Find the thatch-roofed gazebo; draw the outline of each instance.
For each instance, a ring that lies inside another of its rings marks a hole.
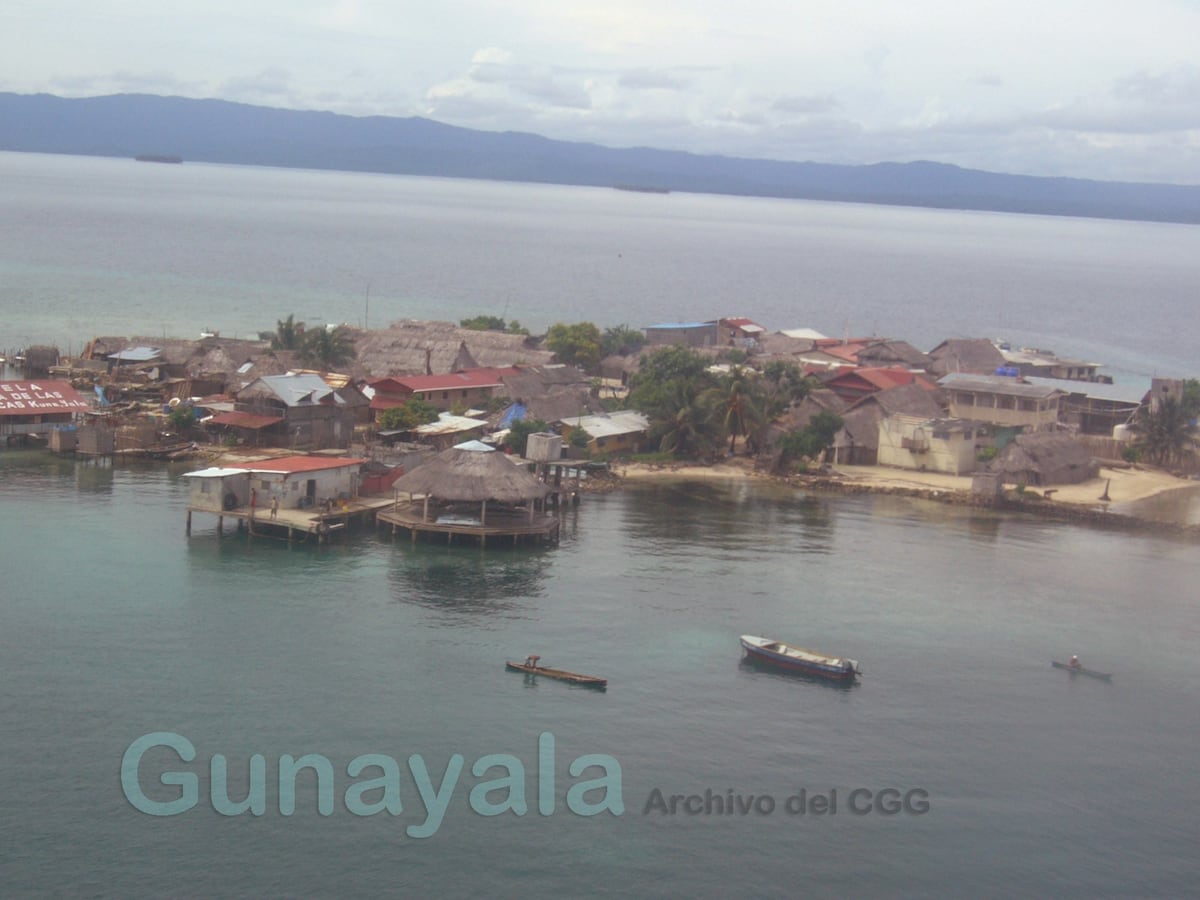
[[[1059,484],[1077,484],[1097,476],[1099,465],[1084,444],[1071,434],[1063,432],[1036,432],[1019,435],[1004,448],[987,468],[1001,477],[1004,482],[1040,486]]]
[[[488,536],[512,536],[515,544],[521,535],[549,536],[558,534],[558,517],[547,513],[540,504],[553,489],[523,467],[516,465],[504,454],[472,442],[472,446],[451,447],[397,480],[393,485],[397,500],[394,509],[380,513],[378,520],[411,530],[414,540],[418,532],[446,533],[449,541],[456,534],[476,535],[485,543]],[[407,504],[398,498],[407,494]]]

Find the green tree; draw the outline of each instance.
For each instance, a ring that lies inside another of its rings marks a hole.
[[[638,371],[632,374],[629,380],[630,391],[628,401],[630,406],[651,416],[673,390],[673,383],[679,381],[696,383],[697,391],[714,386],[717,379],[707,371],[710,364],[709,358],[688,348],[674,345],[659,348],[641,357]]]
[[[299,351],[299,359],[305,364],[331,371],[345,365],[354,359],[356,355],[353,340],[348,329],[343,325],[332,329],[322,328],[307,332]]]
[[[192,429],[196,422],[196,417],[195,412],[192,406],[181,404],[171,409],[168,418],[171,424],[173,431],[180,434],[186,434]]]
[[[542,419],[529,420],[523,419],[512,422],[508,433],[505,438],[503,444],[511,449],[517,455],[524,456],[529,435],[548,431],[548,424]]]
[[[560,323],[551,326],[546,335],[545,346],[556,354],[560,362],[577,365],[586,372],[594,372],[598,370],[602,352],[602,337],[599,329],[594,323],[582,322],[569,325]]]
[[[295,350],[300,348],[303,342],[305,333],[305,323],[294,321],[294,314],[289,314],[286,320],[277,320],[277,326],[275,331],[259,332],[259,339],[270,341],[271,349],[280,350]]]
[[[506,328],[505,320],[501,317],[486,315],[479,315],[474,317],[460,320],[460,326],[469,330],[490,331],[504,332]]]
[[[714,458],[723,442],[724,434],[709,408],[700,398],[697,382],[678,379],[670,383],[665,393],[663,405],[651,419],[650,437],[658,440],[660,451],[687,458],[706,460]]]
[[[842,418],[828,411],[821,411],[812,417],[806,428],[789,431],[779,441],[780,456],[777,467],[787,470],[792,460],[803,457],[815,459],[825,450],[833,444],[834,437],[844,424]]]
[[[1180,461],[1191,449],[1194,443],[1196,430],[1187,411],[1185,403],[1172,396],[1165,396],[1155,406],[1145,405],[1139,408],[1131,425],[1137,436],[1133,444],[1148,460],[1159,465],[1168,465]]]
[[[709,458],[715,455],[725,436],[719,417],[714,415],[710,398],[701,399],[705,392],[717,386],[717,378],[707,370],[711,361],[707,357],[683,346],[660,347],[641,357],[639,369],[630,379],[629,406],[644,413],[649,421],[649,436],[661,446],[659,450],[690,458]]]
[[[412,429],[438,420],[439,416],[437,408],[422,399],[412,396],[401,405],[384,410],[378,417],[379,427],[384,430],[405,429]]]
[[[1183,390],[1183,405],[1185,414],[1192,420],[1200,416],[1200,379],[1188,379],[1184,381]]]
[[[764,415],[771,421],[786,412],[789,407],[803,399],[819,384],[818,380],[804,374],[798,365],[786,360],[772,360],[763,369],[764,401]]]
[[[639,351],[645,345],[646,337],[643,332],[632,328],[625,324],[608,328],[604,332],[602,340],[602,350],[604,356],[618,355],[623,356],[630,355]]]
[[[755,444],[751,437],[758,434],[764,424],[762,409],[762,391],[753,372],[742,367],[735,366],[728,376],[719,377],[717,386],[706,389],[700,397],[700,402],[709,410],[721,432],[729,437],[729,453],[733,455],[738,437],[746,436],[750,445]]]

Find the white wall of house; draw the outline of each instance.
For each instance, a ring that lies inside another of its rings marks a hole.
[[[894,416],[879,421],[878,464],[958,475],[970,473],[976,466],[975,429],[969,426],[939,427],[932,421],[914,417]]]
[[[234,507],[248,505],[250,493],[250,475],[245,470],[211,474],[197,473],[188,473],[187,477],[190,481],[189,506],[196,509],[219,513],[228,507],[225,501],[227,495],[232,494],[236,500]]]
[[[256,505],[258,509],[269,509],[272,499],[279,498],[280,508],[304,508],[308,506],[319,506],[326,500],[348,499],[357,495],[359,485],[358,466],[305,472],[285,473],[251,471],[249,485],[256,493]]]

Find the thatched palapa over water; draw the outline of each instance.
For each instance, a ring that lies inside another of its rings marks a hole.
[[[515,503],[542,498],[552,490],[548,486],[523,468],[512,463],[504,454],[491,450],[467,449],[453,446],[397,480],[393,486],[394,490],[412,495],[423,494],[441,500],[479,502],[493,500],[508,503]]]

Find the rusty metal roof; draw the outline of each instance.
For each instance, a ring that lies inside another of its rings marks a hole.
[[[246,468],[252,472],[259,473],[288,474],[343,468],[361,465],[369,461],[363,458],[341,457],[292,456],[255,461],[246,463]]]

